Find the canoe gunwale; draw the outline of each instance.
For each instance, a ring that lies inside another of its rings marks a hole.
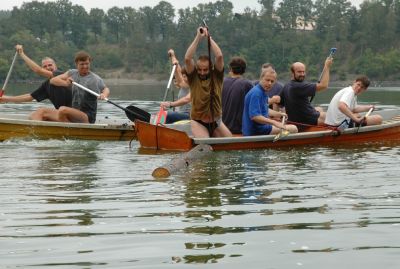
[[[181,126],[176,129],[173,125],[165,125],[157,126],[146,123],[141,123],[136,125],[139,142],[142,148],[171,151],[187,151],[196,146],[202,144],[207,144],[212,146],[214,150],[231,150],[287,147],[321,145],[329,145],[333,146],[346,144],[348,145],[364,143],[389,142],[400,142],[400,117],[399,112],[394,116],[390,116],[380,125],[366,126],[359,128],[349,128],[342,131],[328,129],[314,130],[316,129],[304,132],[291,134],[273,143],[275,135],[243,136],[208,138],[195,138],[183,130]],[[179,140],[173,137],[180,136]]]

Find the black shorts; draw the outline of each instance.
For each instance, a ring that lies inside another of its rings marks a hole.
[[[218,119],[215,121],[207,123],[200,120],[194,120],[203,126],[207,129],[210,137],[212,137],[213,132],[220,126],[221,126],[222,120],[223,119]]]
[[[359,127],[360,123],[356,123],[352,120],[350,120],[348,127],[349,128]],[[367,126],[367,124],[366,120],[362,120],[364,121],[361,121],[361,127]]]

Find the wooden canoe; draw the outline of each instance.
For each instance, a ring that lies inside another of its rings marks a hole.
[[[71,139],[94,140],[124,140],[124,141],[136,138],[135,130],[131,121],[125,120],[99,119],[95,124],[73,123],[54,122],[29,120],[28,116],[20,115],[0,114],[0,141],[15,138],[30,137],[38,139]]]
[[[227,150],[250,149],[287,147],[310,145],[349,145],[374,142],[400,142],[400,111],[396,109],[378,112],[383,116],[384,120],[383,125],[367,126],[359,128],[350,128],[340,132],[335,130],[319,127],[313,127],[303,132],[286,136],[275,142],[273,142],[275,135],[246,136],[240,136],[220,138],[193,138],[190,134],[190,125],[167,125],[169,126],[154,125],[139,121],[135,122],[135,126],[137,137],[142,148],[160,150],[187,151],[200,144],[208,144],[212,146],[213,150]]]

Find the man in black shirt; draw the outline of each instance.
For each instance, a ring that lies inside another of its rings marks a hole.
[[[32,71],[41,76],[49,78],[41,84],[36,90],[29,94],[25,94],[16,96],[4,96],[0,97],[0,102],[30,102],[34,100],[38,102],[48,99],[50,100],[57,110],[60,106],[66,106],[71,107],[72,97],[72,91],[68,88],[55,86],[50,84],[49,79],[55,76],[62,74],[63,72],[58,70],[55,61],[48,57],[43,58],[40,66],[32,60],[24,53],[22,45],[17,45],[16,49],[18,53]],[[35,120],[54,120],[57,116],[53,108],[42,107],[30,114],[30,119]]]

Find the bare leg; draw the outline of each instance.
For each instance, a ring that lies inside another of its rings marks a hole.
[[[209,137],[209,133],[206,127],[197,122],[193,120],[191,120],[191,127],[193,136],[197,138],[207,138]]]
[[[64,122],[86,123],[89,123],[89,120],[87,115],[81,111],[77,109],[63,106],[59,108],[59,109],[58,115],[59,121]]]
[[[222,121],[221,120],[221,125],[215,129],[213,133],[213,137],[231,137],[232,135],[232,133],[230,131]]]
[[[296,126],[291,124],[287,124],[286,126],[285,124],[285,128],[291,133],[297,133],[298,131],[297,127]],[[274,126],[272,126],[272,129],[270,133],[272,136],[272,134],[276,134],[280,133],[282,129],[278,128]]]
[[[372,115],[367,117],[367,124],[368,126],[373,125],[378,125],[382,124],[383,119],[381,115]]]
[[[326,112],[324,112],[322,107],[315,107],[315,111],[316,110],[320,112],[320,115],[318,119],[318,124],[316,125],[324,125],[326,116]]]
[[[29,117],[31,120],[50,121],[58,121],[58,111],[57,109],[49,108],[40,108],[38,109],[32,113],[31,114]]]

